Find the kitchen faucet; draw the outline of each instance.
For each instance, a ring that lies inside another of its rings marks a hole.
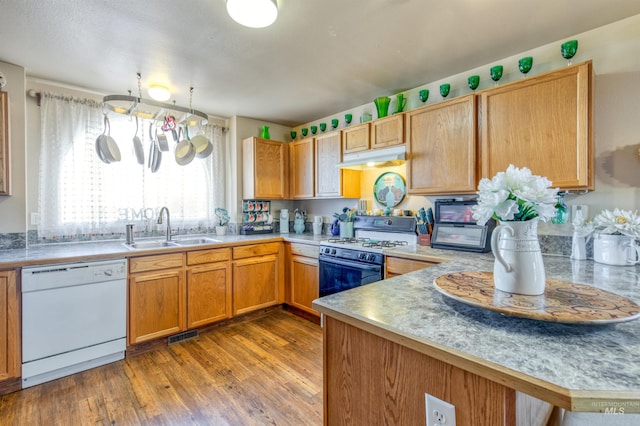
[[[157,224],[162,224],[163,222],[162,217],[164,212],[166,211],[166,241],[169,242],[171,241],[171,233],[170,220],[170,216],[169,209],[166,207],[162,207],[159,213],[159,215],[157,219]]]

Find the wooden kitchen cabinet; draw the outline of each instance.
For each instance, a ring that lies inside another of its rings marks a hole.
[[[129,259],[129,319],[128,344],[134,344],[174,334],[186,329],[184,263],[184,255],[180,253],[138,257]]]
[[[242,144],[243,172],[243,199],[288,199],[289,185],[288,174],[289,166],[289,153],[288,144],[281,142],[262,139],[255,137],[244,139]]]
[[[416,109],[406,113],[405,137],[407,142],[407,192],[411,195],[469,194],[476,191],[478,177],[477,166],[477,118],[476,96],[471,94]]]
[[[384,148],[404,144],[404,113],[396,114],[376,120],[371,123],[371,142],[370,147],[371,149]]]
[[[438,263],[410,259],[390,256],[385,256],[385,278],[387,279],[410,272],[411,272],[437,265]]]
[[[290,194],[292,199],[306,199],[314,197],[315,181],[315,161],[314,138],[308,138],[292,142],[289,145],[291,169],[291,181]]]
[[[286,293],[286,303],[294,307],[318,317],[319,313],[312,308],[312,302],[319,297],[319,264],[318,260],[319,252],[319,248],[315,245],[295,243],[289,243],[287,253],[289,270],[288,273],[288,285]]]
[[[370,149],[370,122],[360,124],[348,127],[343,130],[343,154],[345,154],[362,151]]]
[[[594,189],[592,113],[592,65],[589,61],[486,90],[480,93],[481,161],[481,175],[491,179],[497,172],[504,171],[511,164],[520,167],[528,167],[534,174],[544,176],[552,181],[552,186],[568,190]]]
[[[186,298],[187,328],[195,328],[232,317],[231,269],[230,265],[231,253],[230,248],[191,251],[187,253],[187,294]]]
[[[320,198],[337,198],[341,197],[350,198],[360,198],[360,171],[336,168],[336,164],[342,161],[342,131],[335,131],[320,135],[315,138],[315,197]]]
[[[280,259],[281,243],[274,242],[238,247],[233,247],[232,278],[232,310],[234,316],[259,309],[276,305],[284,301],[283,265]]]
[[[14,383],[16,378],[19,378],[21,374],[21,349],[20,330],[19,295],[15,270],[8,270],[6,271],[0,271],[0,394],[19,389],[20,383]]]

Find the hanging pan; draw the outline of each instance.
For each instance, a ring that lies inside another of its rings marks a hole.
[[[135,134],[133,138],[133,147],[135,156],[137,161],[139,165],[144,165],[144,151],[142,143],[138,136],[139,124],[137,114],[136,116],[136,130]]]

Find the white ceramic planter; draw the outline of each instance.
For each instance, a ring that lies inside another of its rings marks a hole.
[[[594,252],[594,260],[599,263],[622,266],[634,265],[640,263],[640,248],[637,244],[635,238],[623,235],[613,235],[609,234],[595,233],[593,250]]]
[[[225,226],[217,226],[215,227],[216,231],[216,235],[218,236],[222,236],[226,235],[227,227]]]

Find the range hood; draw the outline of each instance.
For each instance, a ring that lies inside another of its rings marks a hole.
[[[406,147],[403,145],[389,148],[370,150],[349,154],[345,154],[343,157],[343,162],[336,164],[336,167],[344,169],[361,170],[369,168],[395,166],[400,165],[405,163],[405,159]]]

